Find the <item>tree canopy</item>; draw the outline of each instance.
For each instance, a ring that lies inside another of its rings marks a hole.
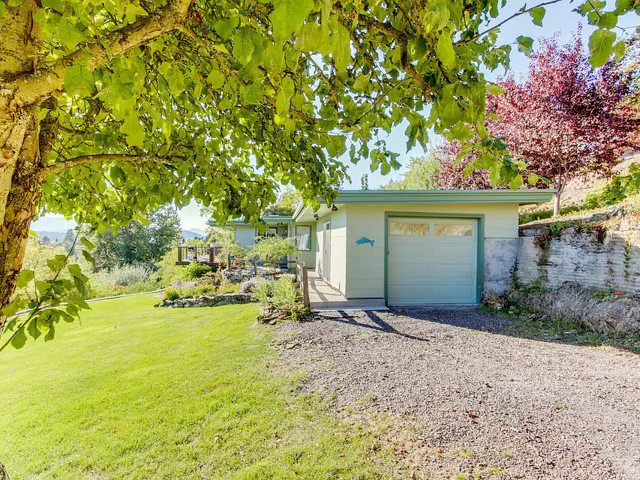
[[[465,142],[476,133],[498,179],[508,181],[518,174],[516,165],[496,147],[500,142],[490,137],[484,127],[486,81],[481,71],[507,65],[511,46],[497,44],[497,18],[504,0],[363,1],[359,0],[170,0],[140,1],[0,0],[0,208],[0,306],[5,317],[25,303],[17,297],[8,309],[22,265],[30,222],[41,211],[61,213],[101,230],[126,225],[163,204],[186,205],[192,198],[213,207],[218,220],[237,215],[256,221],[263,209],[275,200],[276,183],[294,186],[308,202],[318,195],[331,201],[346,171],[344,160],[370,162],[372,170],[387,172],[399,166],[397,154],[386,147],[383,134],[406,120],[407,147],[427,143],[428,128]],[[578,7],[597,28],[590,42],[592,64],[603,64],[613,52],[620,56],[625,49],[613,30],[618,16],[633,10],[635,1],[621,0],[607,10],[604,2],[589,0]],[[562,0],[551,0],[516,12],[540,24],[544,16],[544,5]],[[42,280],[42,295],[48,303],[57,287]],[[518,37],[519,49],[530,48],[532,39]],[[51,264],[55,275],[65,258]]]

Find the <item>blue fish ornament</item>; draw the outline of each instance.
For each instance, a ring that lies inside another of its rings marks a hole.
[[[356,241],[356,245],[363,245],[370,244],[373,248],[375,240],[372,240],[366,237],[361,237],[360,239]]]

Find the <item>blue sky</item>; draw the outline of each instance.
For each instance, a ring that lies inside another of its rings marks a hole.
[[[534,25],[529,15],[523,15],[508,22],[502,26],[499,38],[500,43],[514,43],[517,36],[522,35],[529,36],[535,39],[546,38],[558,33],[560,43],[567,43],[578,27],[579,23],[583,23],[582,35],[586,44],[593,28],[585,24],[583,17],[572,11],[579,2],[566,0],[557,4],[548,6],[542,27]],[[369,188],[376,188],[401,175],[404,171],[404,167],[397,171],[392,171],[386,177],[378,172],[371,173],[368,162],[364,161],[349,167],[348,173],[351,178],[351,182],[345,184],[344,188],[359,189],[362,175],[366,173],[369,175]],[[393,151],[400,153],[399,161],[404,165],[408,163],[409,159],[420,156],[423,152],[421,147],[406,151],[406,140],[404,134],[405,127],[401,126],[390,133],[387,139],[388,147]],[[206,219],[200,213],[200,207],[193,202],[179,212],[183,228],[206,228]],[[510,71],[517,79],[527,71],[528,58],[514,47],[511,56],[511,66]],[[494,25],[517,11],[523,3],[511,1],[509,5],[502,11],[500,17],[489,25]],[[638,24],[638,18],[635,14],[621,20],[618,25],[625,27],[633,26]],[[494,80],[505,74],[504,69],[499,69],[493,72],[486,72],[486,77],[490,80]],[[540,2],[529,2],[530,6]],[[37,229],[37,223],[32,228]]]

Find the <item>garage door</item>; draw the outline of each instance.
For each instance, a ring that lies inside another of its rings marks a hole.
[[[476,303],[477,245],[477,220],[470,219],[418,218],[392,217],[389,220],[387,286],[387,302],[392,305],[423,304],[441,304],[445,303],[462,304]]]

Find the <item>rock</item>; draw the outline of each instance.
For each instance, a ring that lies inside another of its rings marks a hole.
[[[240,293],[251,293],[255,288],[259,282],[259,280],[258,280],[254,277],[242,283],[239,290]]]
[[[573,329],[565,332],[563,332],[564,335],[568,335],[577,334],[579,330]]]
[[[173,308],[193,308],[233,304],[242,304],[252,302],[254,301],[254,297],[250,294],[246,293],[230,293],[213,296],[202,296],[195,298],[183,298],[172,301],[165,300],[165,301],[158,305]]]

